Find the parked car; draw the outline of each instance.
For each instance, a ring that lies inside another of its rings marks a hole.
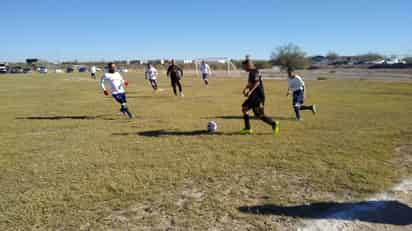
[[[43,66],[38,68],[38,72],[44,74],[48,73],[48,68]]]
[[[24,73],[24,71],[22,67],[18,66],[14,67],[13,66],[10,70],[10,73],[16,74],[20,73]]]
[[[2,63],[0,63],[0,73],[8,73],[8,66],[6,64]]]
[[[88,70],[88,68],[86,67],[79,67],[78,70],[79,72],[84,73],[82,72],[87,72]]]
[[[31,73],[32,71],[32,69],[30,68],[24,68],[23,71],[23,73]]]
[[[70,73],[74,72],[74,68],[72,67],[67,67],[66,72],[66,73]]]

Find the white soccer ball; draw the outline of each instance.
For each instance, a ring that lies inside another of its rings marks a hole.
[[[217,123],[214,121],[209,121],[207,125],[207,131],[210,132],[215,132],[217,129]]]

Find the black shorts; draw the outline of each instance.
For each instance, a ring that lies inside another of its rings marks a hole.
[[[252,95],[247,98],[242,105],[243,108],[247,108],[248,110],[256,108],[262,108],[264,107],[265,99],[264,97],[254,94],[256,95]]]
[[[91,73],[91,76],[94,77],[95,75],[95,73]]]

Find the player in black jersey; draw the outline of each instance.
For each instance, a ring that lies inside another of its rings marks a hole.
[[[271,126],[275,136],[279,133],[279,122],[275,121],[268,117],[264,114],[265,94],[261,75],[258,69],[254,65],[247,55],[246,58],[242,63],[242,66],[245,71],[249,73],[248,83],[243,90],[243,93],[247,98],[242,105],[242,110],[244,119],[245,127],[241,130],[241,134],[250,134],[253,132],[251,128],[249,115],[248,114],[248,110],[252,109],[256,117],[260,118],[263,121]]]

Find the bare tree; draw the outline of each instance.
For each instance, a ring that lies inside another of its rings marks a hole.
[[[328,60],[332,61],[336,61],[339,57],[339,56],[336,52],[330,51],[332,52],[329,52],[326,56]]]
[[[271,55],[271,61],[274,65],[278,65],[284,68],[302,69],[308,67],[309,63],[309,61],[307,57],[306,58],[306,53],[298,46],[291,43],[287,44],[288,45],[278,47]]]

